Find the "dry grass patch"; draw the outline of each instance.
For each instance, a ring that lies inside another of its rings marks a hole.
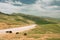
[[[28,34],[25,36],[22,34],[16,34],[10,33],[12,34],[3,34],[5,35],[1,34],[0,35],[0,40],[47,40],[47,38],[60,38],[60,34]]]

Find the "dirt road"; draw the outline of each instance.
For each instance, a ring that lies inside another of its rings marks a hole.
[[[14,28],[6,29],[0,30],[0,34],[6,34],[6,31],[12,31],[14,33],[18,32],[22,32],[28,30],[35,28],[36,24],[31,25],[22,27]]]

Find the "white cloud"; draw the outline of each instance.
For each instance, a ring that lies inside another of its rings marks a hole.
[[[28,13],[36,15],[45,16],[56,16],[57,12],[59,12],[60,10],[54,10],[52,9],[59,8],[60,6],[54,5],[50,6],[51,2],[53,2],[53,0],[42,0],[42,2],[39,0],[37,0],[35,4],[24,4],[20,2],[14,2],[16,3],[12,2],[8,2],[7,0],[7,3],[0,3],[0,11],[7,13],[20,12],[24,13]],[[19,4],[23,6],[15,6],[12,4]],[[58,1],[59,1],[60,0],[58,0]],[[44,4],[45,3],[47,4]],[[49,14],[49,12],[50,12],[50,13]],[[38,13],[38,14],[37,15],[37,13]],[[55,13],[56,13],[56,14],[55,15]]]
[[[15,7],[12,5],[4,3],[0,3],[0,11],[6,12],[4,11],[8,12],[12,12]]]
[[[33,13],[33,12],[37,10],[37,11],[41,11],[45,10],[41,8],[40,0],[39,0],[34,4],[29,4],[31,5],[21,3],[22,2],[17,2],[17,1],[14,3],[11,1],[7,1],[7,3],[0,3],[0,11],[2,11],[6,13],[7,11],[7,13],[20,12],[24,12],[22,11],[26,12],[25,11],[29,12],[29,11]],[[19,4],[22,5],[23,4],[23,6],[15,6],[11,4]]]
[[[10,13],[17,12],[23,8],[25,7],[20,7],[14,6],[10,4],[6,3],[0,3],[0,11],[7,13]]]
[[[35,12],[33,11],[40,13],[38,12],[44,11],[42,12],[51,11],[50,9],[57,8],[59,7],[57,6],[43,6],[43,3],[42,5],[40,0],[37,0],[35,4],[29,4],[31,5],[24,4],[23,6],[22,4],[24,3],[18,2],[17,1],[14,3],[11,1],[10,1],[7,3],[0,3],[0,11],[11,13],[16,12],[25,12],[25,10],[27,14],[29,11],[33,13]],[[41,0],[44,2],[48,3],[52,2],[52,0]],[[15,6],[11,4],[18,4],[22,5],[22,6]],[[42,9],[42,7],[43,7],[43,8]],[[44,8],[45,8],[45,9],[44,10]],[[47,9],[48,9],[48,10],[47,11]]]

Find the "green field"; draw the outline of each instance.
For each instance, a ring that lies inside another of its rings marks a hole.
[[[45,17],[45,18],[31,15],[28,15],[20,13],[7,14],[0,12],[0,29],[13,28],[18,26],[15,25],[19,25],[20,26],[18,27],[23,26],[34,24],[37,24],[36,28],[31,30],[29,30],[19,34],[19,35],[23,34],[22,35],[25,33],[27,33],[27,37],[32,38],[36,38],[34,39],[41,38],[41,36],[39,36],[41,33],[43,37],[44,35],[45,34],[60,34],[60,20],[59,19],[51,18],[46,17],[48,18]],[[60,39],[47,39],[50,40],[60,40]],[[19,36],[15,36],[15,38],[19,37],[20,38]],[[15,26],[10,26],[13,25]],[[36,33],[37,35],[35,35]],[[4,25],[6,26],[3,26]],[[46,36],[47,35],[45,35],[45,36]],[[49,36],[50,35],[48,35],[48,36]],[[60,36],[58,36],[58,37],[59,37]],[[54,36],[55,36],[55,35],[54,35]],[[56,37],[57,37],[57,36],[56,36]]]
[[[49,38],[51,39],[46,39],[49,40],[60,40],[60,38]]]
[[[24,25],[37,24],[36,28],[29,31],[28,33],[43,34],[48,33],[60,33],[60,21],[59,21],[56,19],[57,20],[50,18],[51,19],[47,18],[39,17],[31,15],[28,15],[20,13],[7,14],[1,13],[0,11],[0,23],[2,23],[2,22],[7,24],[8,25]],[[9,26],[8,28],[11,28],[12,26],[11,27]]]

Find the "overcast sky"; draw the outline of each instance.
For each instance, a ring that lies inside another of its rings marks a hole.
[[[6,13],[15,13],[13,12],[19,13],[23,13],[36,15],[40,16],[44,16],[55,17],[60,17],[60,0],[0,0],[0,11]]]

